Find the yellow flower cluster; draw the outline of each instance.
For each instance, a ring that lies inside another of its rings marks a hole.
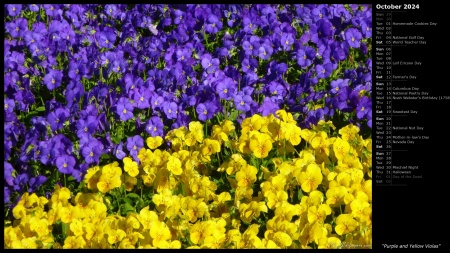
[[[57,187],[50,200],[26,193],[13,211],[15,219],[11,226],[5,227],[5,248],[237,248],[347,248],[364,245],[370,249],[372,244],[372,220],[371,139],[364,140],[360,135],[358,127],[349,125],[337,131],[331,122],[322,121],[311,129],[300,129],[290,113],[280,110],[276,114],[264,117],[256,115],[243,120],[239,134],[231,121],[224,120],[220,125],[213,126],[210,137],[204,137],[203,126],[200,122],[191,122],[188,128],[183,127],[169,132],[165,138],[171,150],[158,149],[164,142],[161,137],[149,137],[146,142],[149,149],[143,148],[138,152],[139,164],[127,156],[122,160],[123,166],[116,162],[100,167],[90,168],[84,180],[87,189],[71,198],[71,192],[66,188]],[[104,197],[123,185],[128,192],[139,190],[135,187],[144,187],[153,191],[152,204],[123,217],[113,213],[108,216],[109,199]],[[63,246],[56,242],[53,226],[57,223],[62,223],[65,237]],[[219,190],[226,183],[229,190]]]

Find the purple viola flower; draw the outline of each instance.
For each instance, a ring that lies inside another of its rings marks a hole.
[[[9,203],[10,201],[10,196],[11,192],[9,188],[5,186],[4,189],[4,204]]]
[[[197,105],[196,110],[198,117],[198,119],[202,121],[206,121],[210,119],[214,116],[216,109],[217,111],[217,107],[214,103],[210,102],[205,102],[207,103],[201,103]]]
[[[59,87],[61,84],[62,79],[63,75],[61,71],[50,69],[48,74],[44,77],[44,82],[49,90],[52,90]]]
[[[236,107],[238,110],[246,112],[250,110],[250,107],[253,101],[250,95],[246,95],[241,92],[239,92],[234,98],[234,103]]]
[[[163,97],[156,94],[154,94],[151,99],[151,105],[153,110],[155,110],[161,108],[161,106],[162,106],[164,102],[164,98]]]
[[[34,12],[38,12],[39,10],[39,6],[35,4],[30,4],[28,5],[27,5],[29,9],[30,10]]]
[[[47,177],[46,177],[42,175],[38,175],[37,177],[34,177],[30,179],[29,184],[28,192],[30,193],[35,191],[43,184],[47,181]]]
[[[95,162],[97,164],[99,164],[99,159],[103,152],[103,145],[101,142],[97,141],[91,141],[82,148],[81,152],[87,164],[91,164]]]
[[[258,67],[258,61],[256,59],[252,58],[248,59],[247,58],[242,61],[242,70],[245,74],[246,73],[250,71],[254,71],[253,70]]]
[[[96,37],[98,44],[99,47],[106,48],[112,48],[114,45],[116,38],[116,36],[113,29],[111,28],[105,28],[103,31],[99,32],[96,33]]]
[[[139,89],[140,90],[135,92],[133,97],[134,101],[136,107],[140,109],[146,109],[150,107],[151,98],[152,96],[152,92],[148,89],[144,87],[142,87]]]
[[[4,179],[7,185],[12,186],[13,186],[14,182],[14,177],[12,175],[13,171],[15,171],[11,164],[5,161],[4,164]]]
[[[124,151],[123,150],[123,144],[121,141],[116,147],[114,150],[114,155],[115,155],[117,159],[122,160],[126,155]]]
[[[372,104],[369,97],[364,96],[359,100],[358,105],[356,109],[357,114],[356,114],[358,119],[360,119],[364,118],[367,114],[369,110],[372,106]]]
[[[187,48],[182,48],[184,49],[181,49],[176,52],[177,60],[177,61],[182,62],[186,62],[189,58],[190,60],[191,54],[192,56],[192,51]]]
[[[259,53],[258,55],[261,59],[266,60],[268,60],[271,56],[273,52],[273,50],[271,46],[265,43],[264,43],[259,47],[258,51]]]
[[[136,160],[138,152],[144,147],[144,141],[142,137],[138,135],[136,135],[132,137],[128,137],[127,140],[126,146],[128,151],[130,151],[130,155]]]
[[[22,9],[22,4],[8,4],[7,6],[6,4],[9,16],[13,16],[12,17],[16,16],[20,14]]]
[[[316,55],[316,52],[313,48],[307,46],[300,48],[297,52],[297,62],[300,67],[305,68],[311,65],[312,64],[312,60],[314,59]]]
[[[29,177],[28,173],[21,173],[23,174],[19,174],[14,180],[14,184],[13,189],[16,191],[22,192],[25,186],[29,181]]]
[[[85,76],[88,71],[86,67],[86,64],[81,61],[76,61],[72,60],[69,65],[69,70],[68,75],[71,79],[80,80],[81,78],[81,77]]]
[[[219,81],[218,85],[216,86],[216,90],[219,95],[220,98],[223,99],[229,100],[233,98],[235,96],[237,87],[236,86],[232,79],[227,77],[228,78],[222,79],[224,80]]]
[[[159,136],[163,137],[163,133],[164,125],[161,119],[162,118],[156,117],[158,116],[154,116],[149,119],[146,125],[146,132],[150,134],[151,136],[156,137],[154,136]]]
[[[122,97],[121,97],[117,103],[116,112],[119,116],[121,121],[126,121],[133,118],[134,117],[133,110],[134,108],[128,98]]]
[[[178,112],[178,107],[176,103],[174,102],[165,102],[163,106],[163,109],[165,114],[168,119],[176,119]]]
[[[98,121],[96,117],[92,115],[90,115],[86,118],[88,119],[79,119],[76,124],[77,130],[77,136],[80,138],[82,138],[82,136],[94,134],[97,129],[98,123]]]
[[[207,54],[203,54],[201,58],[202,58],[201,62],[202,66],[207,72],[208,74],[212,73],[216,72],[215,71],[218,67],[220,63],[219,59],[215,58],[211,58],[213,57],[211,55],[206,53]]]
[[[58,169],[59,172],[65,174],[71,174],[73,169],[76,163],[75,159],[73,156],[63,155],[56,159],[56,165]]]
[[[326,78],[330,76],[333,70],[332,65],[331,63],[326,63],[322,65],[320,64],[316,65],[316,68],[315,68],[317,75],[318,78]]]
[[[53,132],[62,128],[66,120],[69,116],[70,115],[69,111],[63,108],[59,108],[54,111],[55,112],[50,112],[48,116],[47,115],[47,120],[49,123],[52,130]]]
[[[206,21],[207,21],[205,28],[206,32],[213,34],[215,34],[220,30],[222,29],[222,21],[220,21],[218,17],[212,14],[210,14],[207,19]]]
[[[6,31],[10,34],[12,38],[15,38],[22,37],[28,29],[28,22],[26,19],[22,18],[18,18],[12,22],[6,23],[6,27],[5,25]]]
[[[349,79],[338,79],[336,80],[332,80],[330,84],[331,88],[330,92],[333,94],[335,94],[339,92],[342,88],[349,85]]]
[[[354,48],[359,48],[362,37],[361,33],[355,28],[350,28],[345,31],[345,38],[349,45]]]
[[[293,44],[295,40],[293,39],[295,39],[293,35],[289,33],[283,33],[283,35],[281,37],[281,45],[284,51],[290,51]]]
[[[4,101],[4,107],[5,113],[12,113],[14,109],[15,105],[15,101],[13,99],[9,99],[5,98]]]
[[[275,114],[276,111],[280,109],[278,104],[273,101],[268,97],[265,97],[263,102],[260,108],[259,107],[259,112],[260,112],[262,116],[266,116],[270,114]]]
[[[266,89],[266,94],[281,100],[286,96],[287,92],[285,87],[277,82],[273,81],[271,82],[270,82]]]

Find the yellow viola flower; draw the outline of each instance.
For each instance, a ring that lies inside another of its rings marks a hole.
[[[229,141],[228,136],[228,134],[223,131],[220,125],[214,125],[212,131],[212,139],[214,139],[218,141],[222,144],[224,142]]]
[[[338,132],[343,140],[348,141],[355,138],[358,133],[360,130],[358,127],[352,124],[350,124],[340,129]]]
[[[135,249],[135,247],[133,243],[131,243],[129,238],[124,238],[120,243],[118,247],[120,249]]]
[[[95,167],[90,168],[87,170],[87,174],[85,175],[84,182],[87,184],[88,188],[92,190],[97,189],[96,187],[101,175],[102,175],[102,172],[99,166],[95,166]]]
[[[151,157],[153,156],[153,152],[149,149],[141,148],[139,151],[137,156],[140,161],[140,162],[142,166],[147,166],[151,164]]]
[[[108,236],[108,240],[107,238],[109,244],[113,244],[121,242],[126,236],[126,232],[121,229],[108,229],[108,230],[104,232],[106,232]]]
[[[205,139],[201,147],[201,152],[203,156],[209,156],[214,154],[220,152],[221,149],[220,144],[217,140]]]
[[[163,141],[162,137],[158,136],[154,136],[156,137],[149,137],[146,139],[146,143],[149,148],[153,150],[157,148],[162,145]]]
[[[354,231],[358,225],[358,222],[354,220],[352,214],[341,214],[337,217],[336,221],[336,225],[335,230],[338,235],[342,235],[350,233]]]
[[[67,224],[71,223],[75,219],[79,218],[80,214],[79,211],[80,210],[75,208],[71,205],[67,205],[66,207],[61,208],[59,212],[59,216],[60,216],[62,221]]]
[[[326,203],[331,206],[334,207],[335,207],[341,204],[343,199],[347,193],[347,188],[343,186],[335,186],[337,187],[330,188],[327,190],[326,195],[327,198]]]
[[[309,224],[312,224],[316,222],[322,223],[325,221],[326,217],[326,216],[331,214],[331,208],[326,204],[321,204],[319,207],[315,206],[313,206],[309,207],[308,211],[308,215],[307,215]]]
[[[248,165],[244,167],[240,170],[240,171],[236,173],[236,177],[237,185],[240,187],[251,187],[251,186],[256,180],[257,169],[254,166]]]
[[[247,165],[247,163],[240,154],[233,154],[231,157],[231,159],[226,167],[226,171],[228,175],[231,175],[240,170]]]
[[[173,156],[170,156],[167,163],[167,170],[174,174],[175,175],[181,175],[183,171],[182,170],[182,165],[180,159],[177,158]]]
[[[171,234],[169,229],[165,223],[159,221],[155,221],[150,229],[150,235],[153,239],[152,243],[154,247],[161,248],[166,248],[169,246],[164,244],[171,238]]]
[[[249,223],[254,219],[252,218],[256,218],[260,216],[260,212],[268,212],[268,210],[265,202],[263,201],[259,202],[255,201],[251,201],[249,204],[243,203],[239,206],[240,217],[242,221]]]
[[[225,234],[219,234],[215,233],[211,235],[206,237],[203,244],[203,248],[214,249],[219,249],[223,248],[224,242],[226,241],[226,237]]]
[[[317,189],[318,185],[322,182],[323,177],[320,169],[318,165],[316,164],[311,164],[307,166],[306,172],[301,172],[300,176],[298,179],[299,184],[301,184],[301,186],[302,190],[306,192],[310,192],[316,189]]]
[[[274,233],[271,239],[281,248],[285,248],[291,246],[292,242],[292,239],[287,233],[280,231]]]
[[[26,212],[26,208],[22,205],[16,205],[13,209],[13,214],[14,218],[19,219],[20,219],[25,216],[27,215]]]
[[[103,166],[102,171],[102,175],[105,175],[109,177],[120,177],[122,174],[122,170],[120,167],[118,162],[114,162],[107,165]]]
[[[78,236],[83,235],[84,231],[83,230],[83,225],[82,221],[78,219],[74,219],[70,224],[70,230],[75,234],[73,235]]]
[[[301,128],[293,124],[288,124],[287,126],[287,130],[285,134],[285,139],[289,141],[293,146],[295,146],[301,143]]]
[[[257,158],[263,158],[267,157],[272,148],[272,142],[270,136],[266,134],[262,133],[263,134],[255,134],[250,140],[249,147],[250,149]]]
[[[259,131],[261,128],[264,121],[260,115],[256,114],[255,113],[252,117],[244,119],[241,124],[242,129],[241,132],[243,134],[252,131]]]
[[[196,245],[203,243],[204,239],[213,234],[214,230],[214,225],[212,221],[202,221],[194,224],[190,229],[190,240]]]
[[[97,187],[100,192],[104,193],[108,192],[113,189],[116,188],[120,187],[122,183],[120,177],[116,176],[112,177],[107,176],[110,174],[102,174],[102,175],[100,178],[98,184],[97,182]]]
[[[148,230],[152,226],[153,222],[157,221],[159,218],[158,219],[158,215],[156,212],[152,211],[149,210],[149,206],[145,207],[144,207],[137,216],[137,218],[142,225],[144,230]]]
[[[356,198],[351,202],[350,207],[352,211],[353,217],[355,217],[358,221],[362,222],[368,219],[369,217],[366,216],[365,213],[366,208],[370,207],[370,204],[367,202],[363,200]]]
[[[31,230],[36,232],[39,238],[40,237],[44,237],[48,235],[50,231],[49,232],[48,226],[49,228],[49,224],[47,219],[41,219],[36,217],[32,217],[30,220],[30,228]]]
[[[137,163],[129,157],[124,157],[123,160],[124,164],[124,168],[125,172],[127,172],[130,176],[135,177],[139,174],[139,167]]]
[[[268,201],[267,202],[267,207],[271,209],[274,209],[279,206],[285,201],[287,201],[288,197],[288,194],[284,191],[279,191],[275,193],[270,191],[267,197]]]
[[[338,249],[341,247],[342,243],[339,239],[340,238],[334,237],[326,237],[328,238],[323,238],[319,239],[318,249]]]
[[[189,130],[191,134],[198,143],[202,143],[203,141],[204,135],[203,130],[203,126],[200,122],[196,121],[194,121],[189,123]]]
[[[293,115],[291,113],[287,112],[284,110],[278,110],[277,112],[276,110],[276,115],[280,118],[286,123],[295,124],[297,124],[297,122],[293,119]]]

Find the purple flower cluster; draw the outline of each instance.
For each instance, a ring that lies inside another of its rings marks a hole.
[[[321,119],[332,119],[337,111],[353,114],[352,121],[371,127],[371,72],[370,45],[372,21],[370,6],[333,4],[283,5],[194,4],[178,5],[74,4],[14,5],[5,5],[4,74],[4,114],[5,204],[13,192],[33,191],[48,179],[33,172],[31,164],[53,168],[80,181],[89,166],[99,164],[103,155],[110,154],[120,159],[129,154],[138,162],[137,151],[142,148],[145,136],[163,136],[167,130],[187,125],[192,120],[209,121],[218,113],[227,114],[234,110],[240,111],[238,121],[257,113],[268,115],[283,107],[298,115],[299,124],[305,128]]]

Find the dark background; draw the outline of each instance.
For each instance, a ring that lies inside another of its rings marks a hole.
[[[431,138],[426,141],[421,140],[412,145],[393,145],[393,149],[407,149],[407,152],[394,152],[392,156],[392,165],[419,165],[420,172],[415,171],[414,174],[423,174],[423,180],[414,179],[397,182],[408,184],[404,186],[383,186],[373,183],[373,250],[386,250],[383,244],[397,245],[412,244],[419,244],[424,245],[424,250],[426,244],[440,244],[440,250],[448,247],[447,233],[449,216],[446,207],[446,195],[449,191],[450,182],[446,176],[450,166],[449,160],[450,156],[449,134],[446,121],[450,122],[449,118],[450,100],[433,101],[427,100],[393,100],[393,110],[405,110],[412,109],[420,111],[417,116],[393,117],[392,126],[421,126],[426,128],[421,132],[393,131],[392,135],[427,135]],[[392,36],[424,36],[427,44],[402,47],[392,47],[392,61],[422,61],[422,66],[393,66],[392,75],[414,75],[418,77],[415,81],[409,80],[400,84],[393,82],[393,86],[419,87],[421,91],[426,91],[432,96],[450,96],[449,67],[449,41],[444,37],[449,30],[449,13],[447,7],[429,2],[405,2],[391,1],[384,4],[401,4],[403,9],[403,4],[419,4],[419,9],[393,13],[392,22],[437,22],[437,27],[425,26],[392,26]],[[375,41],[376,15],[378,3],[373,3],[373,54],[376,47]],[[373,166],[375,166],[375,155],[376,149],[374,144],[373,153]],[[376,78],[374,73],[373,78],[373,91]],[[377,61],[374,57],[373,70]],[[375,120],[377,115],[374,109],[373,114]]]

